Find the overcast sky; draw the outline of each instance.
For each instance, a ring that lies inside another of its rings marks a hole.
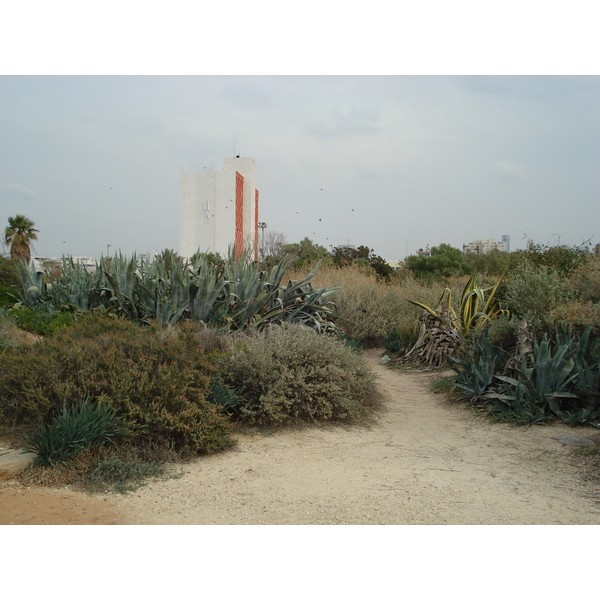
[[[458,248],[475,239],[511,237],[511,250],[526,246],[525,235],[537,242],[576,244],[590,238],[600,243],[600,77],[586,76],[0,76],[0,219],[5,225],[8,217],[21,212],[33,220],[40,231],[34,250],[41,256],[80,255],[96,257],[120,249],[126,254],[179,247],[179,169],[223,168],[223,158],[237,153],[256,160],[256,180],[260,193],[260,217],[271,231],[283,232],[291,243],[307,237],[326,247],[343,243],[368,246],[386,259],[401,259],[421,246],[448,243]]]

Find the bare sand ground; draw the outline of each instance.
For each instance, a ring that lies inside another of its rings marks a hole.
[[[241,435],[235,450],[198,459],[183,466],[185,474],[180,478],[154,482],[128,495],[106,494],[91,497],[68,490],[21,489],[5,485],[0,491],[0,524],[12,523],[183,524],[300,524],[399,524],[600,524],[600,492],[597,483],[584,480],[572,454],[575,447],[568,442],[575,436],[594,438],[595,430],[577,430],[561,425],[524,428],[492,423],[429,392],[430,374],[397,371],[378,364],[381,352],[373,349],[365,355],[379,379],[379,386],[385,396],[385,407],[372,426],[312,428],[279,432],[271,435]],[[19,501],[10,503],[13,511],[7,514],[7,500],[19,495]],[[54,515],[44,515],[45,505],[51,505]]]

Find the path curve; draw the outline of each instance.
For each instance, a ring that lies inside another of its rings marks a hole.
[[[356,427],[311,428],[265,436],[241,436],[236,450],[203,458],[186,465],[183,478],[153,483],[135,493],[116,500],[128,522],[150,524],[570,524],[599,524],[600,514],[597,490],[582,481],[580,472],[570,457],[573,448],[560,440],[581,431],[561,425],[525,428],[491,423],[460,406],[452,406],[428,390],[431,376],[421,373],[400,372],[378,364],[381,351],[372,350],[365,353],[386,398],[386,408],[370,428]]]

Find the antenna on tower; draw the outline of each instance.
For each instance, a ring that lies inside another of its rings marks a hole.
[[[239,158],[239,155],[236,155],[236,142],[239,140],[233,140],[233,157],[235,158]]]

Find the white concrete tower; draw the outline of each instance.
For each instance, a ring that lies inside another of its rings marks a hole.
[[[236,256],[240,256],[245,248],[254,259],[258,259],[258,191],[255,186],[255,161],[251,158],[224,158],[224,171],[215,171],[212,167],[197,171],[188,171],[182,167],[180,171],[181,186],[180,205],[180,254],[188,259],[196,252],[214,252],[226,257],[230,247],[235,247]]]

